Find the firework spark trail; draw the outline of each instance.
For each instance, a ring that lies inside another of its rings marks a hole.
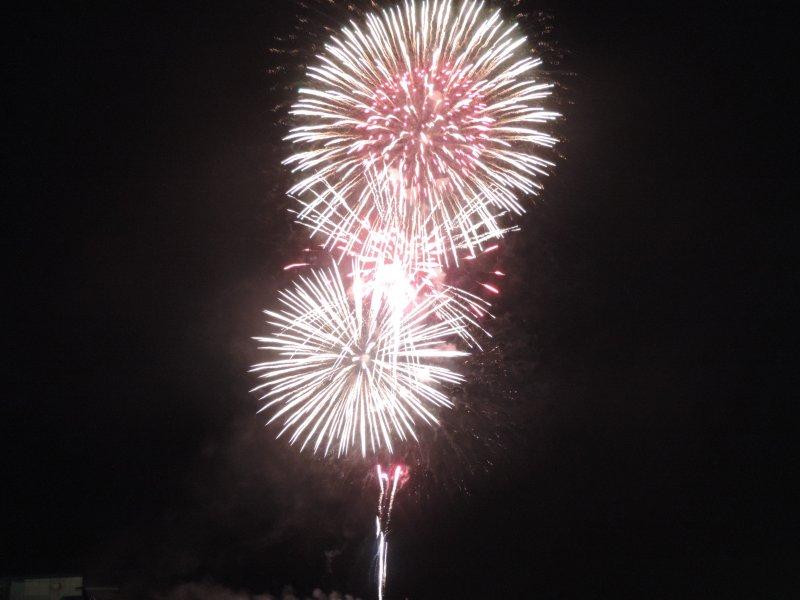
[[[387,541],[392,510],[396,493],[402,478],[408,475],[408,470],[402,466],[398,465],[391,472],[383,470],[381,466],[377,464],[376,468],[379,485],[379,496],[377,508],[376,525],[378,576],[378,599],[382,600],[386,582],[386,570],[388,547]]]
[[[358,238],[361,227],[400,219],[412,237],[432,238],[439,254],[457,259],[461,247],[471,254],[487,239],[500,237],[505,230],[500,221],[505,214],[524,212],[516,194],[535,194],[550,162],[532,153],[537,148],[551,148],[557,140],[535,127],[558,117],[539,103],[550,94],[551,84],[539,83],[532,77],[541,60],[531,57],[524,37],[515,36],[516,24],[509,24],[474,0],[464,0],[457,9],[450,0],[416,3],[412,1],[368,16],[361,25],[353,23],[327,44],[316,65],[308,68],[308,83],[291,112],[301,123],[286,137],[298,146],[298,152],[284,161],[303,176],[289,192],[300,196],[303,206],[297,218],[340,238]],[[384,205],[375,194],[375,186],[363,184],[367,172],[372,173],[390,201]]]
[[[350,294],[335,262],[331,269],[312,271],[310,276],[301,276],[293,287],[279,293],[282,311],[265,311],[273,328],[271,336],[254,338],[263,344],[260,348],[277,353],[278,358],[257,364],[252,369],[264,382],[254,390],[267,390],[261,399],[267,401],[261,410],[275,409],[269,421],[283,420],[278,437],[291,430],[290,444],[301,440],[301,449],[309,445],[327,455],[334,447],[340,456],[357,443],[363,456],[384,446],[392,451],[392,439],[416,438],[414,427],[417,422],[437,423],[436,408],[453,406],[441,386],[464,381],[459,374],[440,364],[442,360],[466,356],[466,352],[456,350],[449,341],[453,337],[469,338],[464,332],[468,325],[450,296],[437,294],[409,300],[392,285],[369,287],[355,264]]]

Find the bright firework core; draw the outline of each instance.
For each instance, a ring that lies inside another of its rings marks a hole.
[[[367,369],[370,365],[371,357],[367,352],[356,357],[353,357],[352,361],[354,362],[359,361],[361,368]]]

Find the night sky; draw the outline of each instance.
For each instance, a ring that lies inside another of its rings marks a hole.
[[[796,108],[784,110],[793,72],[779,66],[788,51],[787,19],[779,9],[686,11],[666,3],[623,10],[596,3],[580,9],[556,4],[528,22],[553,26],[542,42],[563,115],[556,167],[514,234],[501,244],[496,260],[509,274],[495,308],[497,333],[451,420],[443,419],[453,435],[429,431],[418,482],[400,494],[390,550],[389,586],[391,598],[788,598],[800,593],[796,427],[797,376],[786,386],[795,351],[788,328],[797,302],[787,291],[794,278],[797,188]],[[4,90],[10,101],[4,147],[3,255],[11,259],[3,297],[4,381],[0,418],[0,576],[71,573],[124,587],[133,598],[149,597],[185,582],[212,582],[227,588],[276,593],[288,582],[305,594],[318,585],[372,596],[373,484],[353,461],[341,466],[296,453],[264,426],[247,368],[261,358],[250,338],[266,331],[262,313],[289,278],[281,269],[304,245],[288,211],[284,107],[300,79],[293,74],[324,19],[307,22],[308,37],[286,42],[297,6],[276,2],[212,3],[190,9],[111,3],[19,7],[7,23]]]

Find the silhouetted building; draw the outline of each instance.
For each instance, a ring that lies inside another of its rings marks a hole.
[[[84,577],[77,575],[57,575],[52,576],[30,577],[12,577],[0,578],[0,600],[116,600],[119,596],[118,588],[103,586],[84,585]]]

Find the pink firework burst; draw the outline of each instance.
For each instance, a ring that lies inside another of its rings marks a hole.
[[[559,116],[541,105],[553,87],[533,78],[541,60],[533,57],[524,37],[515,35],[516,24],[504,22],[498,11],[488,12],[479,1],[465,0],[457,6],[448,0],[418,3],[411,2],[368,16],[363,24],[352,23],[331,39],[308,72],[309,85],[301,88],[292,112],[300,122],[287,136],[299,149],[285,161],[302,176],[290,191],[304,203],[298,218],[338,242],[348,244],[364,235],[364,228],[383,228],[383,224],[401,222],[410,236],[433,241],[436,254],[458,258],[460,249],[473,255],[487,239],[499,238],[508,228],[501,216],[524,211],[518,196],[537,192],[540,178],[551,164],[536,151],[553,146],[556,140],[540,127]]]

